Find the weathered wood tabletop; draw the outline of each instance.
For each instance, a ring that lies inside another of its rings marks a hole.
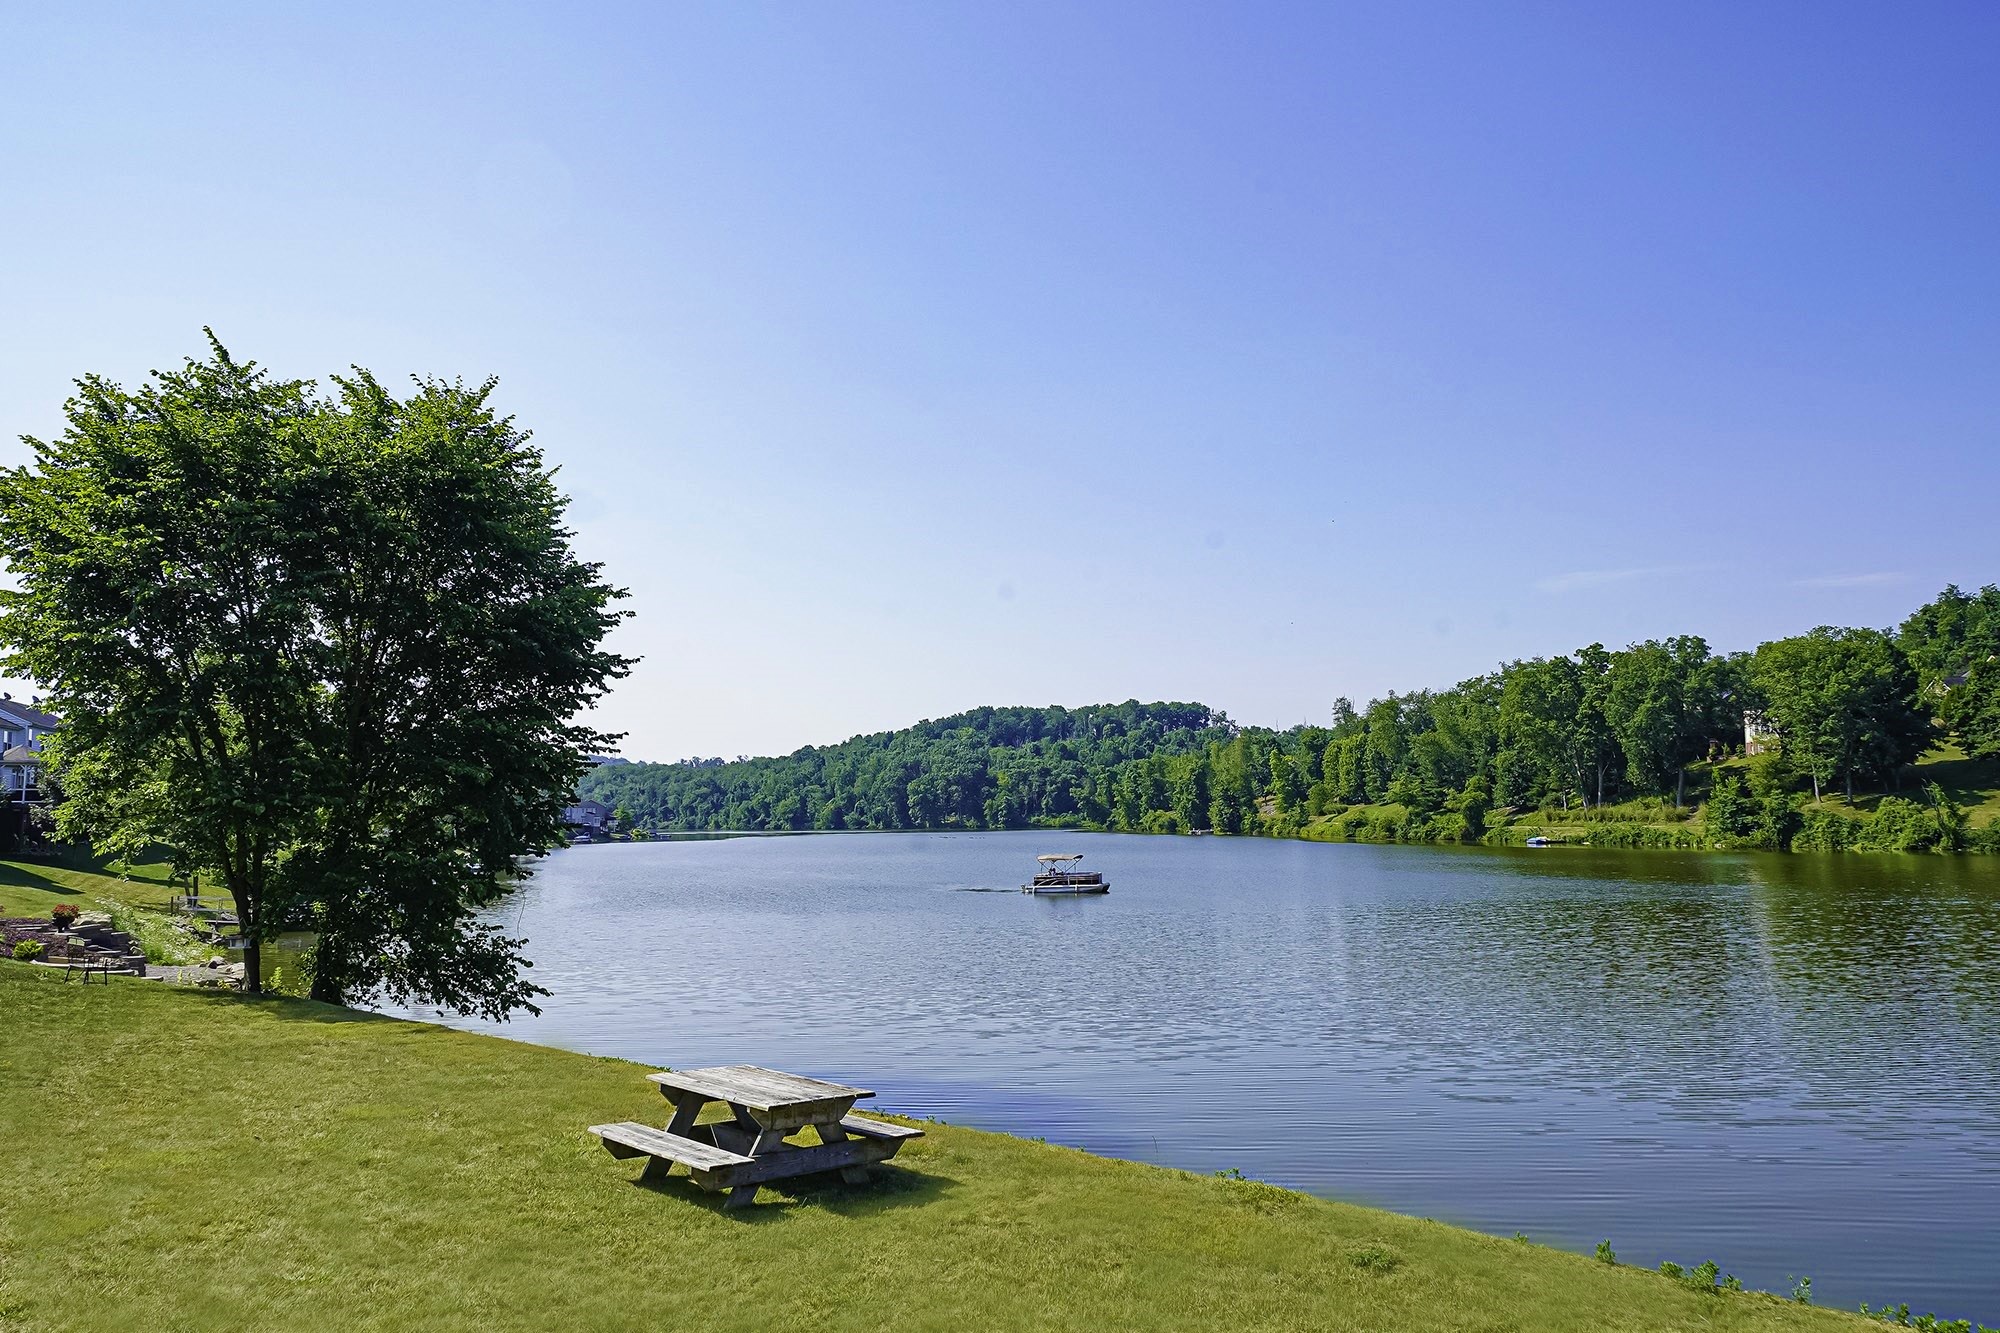
[[[591,1127],[614,1157],[645,1156],[649,1159],[641,1180],[664,1176],[676,1163],[687,1167],[695,1184],[707,1190],[728,1189],[727,1207],[741,1207],[753,1202],[760,1183],[836,1169],[852,1184],[866,1179],[865,1166],[893,1157],[905,1139],[922,1136],[920,1131],[848,1114],[856,1100],[876,1095],[869,1090],[753,1066],[737,1065],[648,1075],[675,1108],[664,1131],[630,1122]],[[724,1103],[731,1112],[730,1120],[699,1124],[698,1117],[709,1103]],[[809,1128],[815,1132],[818,1144],[792,1144],[786,1139]]]

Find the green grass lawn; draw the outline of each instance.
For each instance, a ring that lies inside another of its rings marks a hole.
[[[1242,1182],[1191,1175],[958,1128],[933,1126],[869,1187],[811,1183],[730,1214],[680,1180],[642,1187],[637,1163],[613,1161],[584,1128],[627,1117],[664,1124],[666,1108],[639,1066],[295,1001],[252,1001],[126,980],[88,988],[21,965],[0,962],[0,1127],[0,1326],[46,1329],[724,1329],[1255,1328],[1387,1330],[1821,1330],[1870,1327],[1856,1318],[1751,1295],[1694,1292],[1659,1276],[1553,1250]]]
[[[103,906],[106,901],[121,901],[134,906],[164,906],[168,897],[183,890],[167,884],[169,869],[164,863],[114,868],[76,852],[67,852],[50,859],[0,861],[0,916],[45,916],[56,904],[69,902],[87,910]]]
[[[1899,794],[1912,799],[1923,799],[1917,787],[1936,782],[1952,800],[1964,808],[1975,827],[1983,827],[1987,821],[2000,815],[2000,761],[1968,759],[1956,745],[1945,744],[1935,748],[1907,772],[1906,781],[1910,785]],[[1885,792],[1858,793],[1852,805],[1855,810],[1873,813]],[[1845,796],[1831,790],[1824,796],[1828,805],[1847,806]]]

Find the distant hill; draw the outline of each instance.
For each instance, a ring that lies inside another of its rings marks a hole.
[[[1201,755],[1211,744],[1233,740],[1238,731],[1222,713],[1199,703],[1125,703],[1083,707],[988,707],[785,756],[734,761],[604,765],[588,772],[579,793],[626,811],[632,824],[655,831],[837,829],[987,828],[1111,824],[1113,775],[1142,760],[1163,766],[1170,758]]]

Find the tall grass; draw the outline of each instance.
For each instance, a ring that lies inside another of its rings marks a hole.
[[[166,965],[193,965],[203,963],[216,956],[219,951],[196,936],[190,924],[183,919],[136,907],[123,901],[106,899],[104,905],[115,929],[129,935],[150,963]]]

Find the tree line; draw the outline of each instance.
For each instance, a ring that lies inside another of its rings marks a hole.
[[[585,776],[582,793],[621,809],[628,823],[654,831],[1076,827],[1135,831],[1293,834],[1360,807],[1409,840],[1479,839],[1496,811],[1592,811],[1646,797],[1677,811],[1723,787],[1723,801],[1756,806],[1905,787],[1911,764],[1939,739],[1955,739],[1972,757],[2000,757],[2000,586],[1972,593],[1950,586],[1893,630],[1824,627],[1737,653],[1718,653],[1695,635],[1516,661],[1446,689],[1393,693],[1359,708],[1339,698],[1328,723],[1280,730],[1239,725],[1203,704],[1130,702],[1085,708],[986,708],[773,758],[602,767]],[[1748,750],[1760,752],[1747,772],[1718,766]],[[1716,837],[1758,840],[1734,825]]]

